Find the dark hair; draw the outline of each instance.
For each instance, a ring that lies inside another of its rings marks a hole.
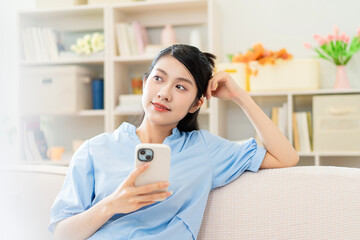
[[[175,58],[185,66],[189,71],[195,80],[197,88],[197,94],[194,102],[198,100],[205,94],[208,84],[208,83],[212,76],[214,65],[215,65],[214,60],[216,59],[215,55],[210,53],[202,52],[197,48],[193,46],[182,44],[177,44],[168,47],[160,52],[153,61],[147,73],[144,74],[144,79],[148,79],[147,78],[160,58],[164,57],[169,55]],[[199,130],[197,118],[199,113],[200,107],[196,112],[192,113],[188,113],[183,119],[178,122],[177,128],[181,131],[188,131]]]

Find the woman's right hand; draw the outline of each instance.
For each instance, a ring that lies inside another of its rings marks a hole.
[[[162,189],[170,185],[168,182],[160,182],[137,187],[135,187],[135,181],[137,177],[149,167],[148,163],[139,166],[133,170],[121,185],[111,194],[105,198],[108,207],[111,213],[116,214],[123,213],[129,213],[137,210],[145,206],[155,203],[157,199],[161,199],[169,197],[173,193],[169,192],[151,193],[154,191]]]

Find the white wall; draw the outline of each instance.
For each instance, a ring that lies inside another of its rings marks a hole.
[[[18,54],[17,41],[17,23],[16,12],[20,7],[24,9],[35,7],[35,0],[21,0],[0,0],[0,163],[11,161],[18,154],[17,145],[17,122],[18,118],[17,83],[18,75],[17,58]]]
[[[265,48],[272,50],[278,50],[285,47],[295,58],[314,57],[315,53],[304,48],[303,43],[308,42],[314,45],[313,34],[326,35],[333,32],[333,24],[337,24],[341,32],[345,32],[350,36],[354,36],[358,28],[360,28],[360,1],[356,0],[303,0],[299,1],[293,0],[215,0],[220,7],[223,25],[224,26],[221,32],[223,45],[223,61],[225,54],[230,53],[244,52],[256,42],[262,42]],[[357,53],[355,57],[348,63],[348,74],[351,86],[360,88],[360,53]],[[322,60],[322,77],[321,82],[323,88],[332,88],[335,77],[335,69],[334,65]]]
[[[297,58],[316,56],[313,52],[302,47],[304,42],[315,43],[312,37],[314,33],[325,35],[332,32],[332,24],[337,24],[341,30],[353,37],[360,25],[360,0],[316,0],[304,0],[300,1],[290,0],[214,0],[218,4],[223,26],[218,33],[222,35],[222,61],[227,61],[225,54],[230,53],[244,52],[256,42],[262,42],[267,49],[278,50],[284,47]],[[18,53],[16,38],[17,29],[16,22],[16,9],[27,9],[35,7],[36,0],[0,0],[0,129],[0,163],[4,156],[10,156],[13,150],[13,129],[16,125],[17,111],[17,83],[18,69],[16,64]],[[360,87],[360,52],[348,63],[348,75],[352,87]],[[333,64],[323,61],[321,64],[322,68],[321,83],[322,87],[332,88],[335,77],[335,68]]]

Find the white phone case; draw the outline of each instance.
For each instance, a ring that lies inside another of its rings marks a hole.
[[[167,181],[169,180],[170,166],[171,154],[171,150],[169,146],[164,144],[138,144],[135,150],[135,167],[143,164],[149,162],[150,166],[142,173],[138,176],[135,182],[135,186],[140,186],[149,184],[154,183]],[[140,159],[144,159],[144,157],[149,155],[150,151],[154,152],[153,153],[153,157],[151,161],[143,161]],[[166,191],[169,189],[167,187],[155,192],[161,192]],[[141,150],[145,150],[146,154],[141,156]]]

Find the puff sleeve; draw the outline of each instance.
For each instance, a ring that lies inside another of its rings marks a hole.
[[[94,170],[91,157],[89,151],[89,141],[86,141],[75,153],[73,156],[66,176],[63,185],[54,202],[51,209],[49,231],[53,232],[57,223],[62,220],[84,211],[91,207],[94,196]]]
[[[262,146],[258,146],[254,138],[249,138],[245,143],[240,144],[233,142],[212,134],[207,131],[202,131],[202,132],[212,166],[213,170],[213,176],[212,189],[228,184],[240,176],[245,171],[257,172],[265,156],[266,151]]]

